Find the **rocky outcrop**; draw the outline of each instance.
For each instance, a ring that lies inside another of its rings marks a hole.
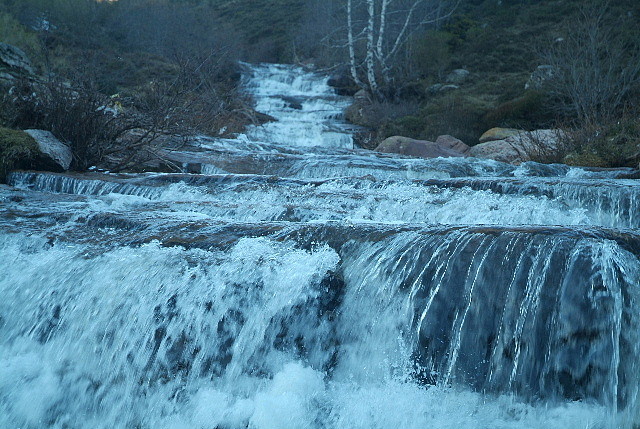
[[[382,141],[375,150],[379,152],[388,153],[394,153],[409,156],[423,158],[452,157],[464,157],[466,152],[454,149],[457,148],[464,150],[465,145],[460,141],[450,136],[441,136],[440,141],[433,142],[421,140],[417,140],[406,137],[398,136],[393,136]],[[466,151],[468,152],[468,146]]]
[[[24,131],[35,140],[42,155],[47,158],[50,164],[58,166],[61,170],[67,170],[70,168],[73,158],[72,152],[70,147],[59,140],[49,131],[32,129]]]
[[[550,65],[539,65],[536,69],[530,76],[525,86],[525,90],[539,90],[543,89],[546,83],[554,77],[554,67]]]
[[[367,91],[363,89],[361,89],[354,94],[354,102],[362,104],[366,104],[371,102],[371,97]]]
[[[431,94],[434,94],[447,92],[459,89],[460,88],[458,85],[450,84],[442,84],[438,83],[440,84],[435,84],[430,86],[427,91]]]
[[[16,47],[5,43],[0,43],[0,80],[12,80],[21,76],[30,76],[35,73],[27,56],[23,51]]]
[[[517,165],[523,162],[530,161],[534,157],[551,153],[557,149],[563,136],[563,132],[559,130],[555,130],[548,129],[528,132],[521,131],[502,139],[496,139],[485,142],[472,147],[468,153],[472,157],[492,159],[498,161]]]
[[[484,133],[480,138],[478,142],[483,143],[493,141],[505,139],[517,135],[525,131],[521,130],[508,128],[492,128]]]
[[[451,72],[445,79],[447,83],[454,84],[460,84],[468,80],[470,73],[468,70],[464,69],[456,69]]]
[[[354,131],[353,140],[354,146],[369,150],[374,150],[379,141],[376,130],[371,118],[372,102],[370,94],[363,89],[355,92],[353,102],[345,111],[345,119],[354,126]]]
[[[345,111],[345,116],[348,121],[354,124],[359,125],[366,125],[367,120],[366,113],[367,108],[371,105],[371,97],[363,88],[355,93],[354,97],[354,101]]]
[[[72,154],[70,148],[59,141],[49,131],[35,130],[23,131],[4,128],[0,127],[0,183],[4,181],[9,171],[17,169],[29,169],[47,171],[62,172],[69,169],[72,161]]]

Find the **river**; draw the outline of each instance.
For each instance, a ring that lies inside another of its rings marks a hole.
[[[139,174],[14,172],[0,189],[0,428],[109,429],[409,429],[414,428],[517,429],[630,429],[640,422],[638,396],[640,381],[640,183],[619,178],[620,171],[593,171],[561,165],[524,164],[518,167],[482,159],[415,159],[354,149],[352,128],[341,115],[350,99],[335,95],[324,77],[291,65],[245,65],[245,89],[255,98],[258,110],[277,119],[229,140],[201,137],[170,157],[194,174]]]

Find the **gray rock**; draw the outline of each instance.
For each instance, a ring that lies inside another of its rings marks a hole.
[[[479,141],[481,143],[498,140],[503,140],[509,137],[518,135],[527,131],[519,129],[507,128],[503,128],[495,127],[497,128],[492,128],[484,133],[480,138]]]
[[[427,91],[431,94],[435,94],[439,92],[440,90],[444,85],[439,83],[430,86]]]
[[[6,69],[5,71],[16,73],[30,74],[35,73],[27,56],[23,51],[16,47],[5,43],[0,43],[0,66]]]
[[[538,90],[542,89],[547,82],[553,78],[554,74],[554,67],[550,65],[539,65],[536,69],[530,76],[525,86],[525,90]]]
[[[470,73],[468,70],[462,69],[457,69],[450,72],[446,78],[446,83],[456,84],[460,84],[466,81],[469,77]]]
[[[459,85],[449,84],[448,85],[444,85],[437,91],[441,93],[459,89]]]
[[[444,148],[452,149],[453,150],[459,152],[463,154],[467,154],[471,148],[460,140],[452,136],[448,135],[442,135],[437,138],[435,143]]]
[[[435,84],[430,86],[427,91],[432,94],[434,94],[446,92],[459,89],[459,86],[452,84],[442,84],[438,83],[440,84]]]
[[[435,142],[417,140],[401,136],[393,136],[382,141],[375,150],[384,153],[395,153],[408,156],[423,158],[452,157],[464,157],[465,154],[450,147],[450,143],[442,144]]]
[[[494,140],[485,142],[472,147],[468,153],[468,155],[473,157],[491,159],[502,162],[518,165],[523,162],[530,161],[533,156],[549,154],[556,150],[561,143],[564,133],[560,130],[546,129],[520,133],[501,140]]]
[[[512,143],[506,140],[495,140],[473,146],[469,152],[470,157],[490,159],[502,162],[513,164],[518,164],[530,160],[530,156],[528,154],[520,145]]]
[[[32,129],[24,131],[28,134],[36,141],[41,152],[62,168],[64,170],[69,170],[73,157],[72,152],[70,147],[59,140],[49,131]]]
[[[290,96],[283,96],[282,98],[283,100],[289,108],[297,110],[302,110],[303,108],[302,102],[303,100],[302,98]]]

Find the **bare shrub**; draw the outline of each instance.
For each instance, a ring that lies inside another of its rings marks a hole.
[[[519,150],[523,150],[527,158],[537,162],[546,163],[565,163],[571,165],[594,167],[636,167],[640,161],[640,122],[637,115],[632,110],[624,109],[617,117],[597,120],[585,119],[580,119],[558,123],[550,140],[548,133],[539,134],[541,130],[522,133],[517,143]]]
[[[576,147],[576,142],[572,134],[560,128],[550,130],[540,130],[524,132],[518,138],[518,146],[513,148],[523,152],[525,158],[535,162],[543,163],[547,164],[552,163],[564,163],[566,158]]]
[[[608,118],[604,120],[579,120],[567,128],[565,141],[569,150],[564,160],[567,164],[600,167],[637,167],[640,160],[640,122],[636,111],[625,109],[615,117]]]
[[[73,167],[77,169],[84,169],[101,158],[105,142],[115,141],[119,134],[119,128],[116,124],[116,117],[100,108],[106,104],[106,100],[96,92],[86,85],[82,85],[72,88],[63,82],[56,80],[43,83],[36,83],[24,81],[10,89],[12,98],[10,102],[11,116],[8,121],[12,127],[23,128],[36,128],[50,130],[59,138],[71,145],[74,156]]]
[[[110,98],[98,92],[91,80],[77,80],[77,84],[72,86],[64,81],[55,78],[47,82],[22,82],[11,89],[11,97],[7,106],[9,126],[20,128],[36,128],[50,130],[56,136],[70,145],[74,156],[72,169],[82,170],[109,160],[113,170],[120,170],[151,156],[159,157],[160,137],[164,135],[191,135],[197,131],[197,121],[222,109],[219,105],[207,99],[207,90],[190,79],[186,77],[170,82],[152,82],[130,99]]]
[[[591,3],[582,8],[579,19],[569,26],[567,33],[563,40],[555,42],[543,55],[543,61],[553,67],[553,76],[548,83],[549,92],[556,98],[558,108],[564,113],[587,122],[610,117],[624,104],[631,92],[640,82],[640,51],[637,45],[632,45],[616,31],[616,26],[610,22],[608,4]]]

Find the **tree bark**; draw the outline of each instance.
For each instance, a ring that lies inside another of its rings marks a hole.
[[[413,0],[408,4],[392,0],[347,0],[347,44],[349,56],[350,72],[356,84],[378,99],[384,99],[384,93],[388,94],[393,84],[393,70],[397,65],[400,51],[406,44],[412,34],[426,25],[436,24],[452,14],[462,0],[458,0],[444,13],[443,8],[449,3],[445,0],[434,0],[430,2],[423,0]]]
[[[375,39],[375,7],[374,0],[367,0],[368,21],[367,28],[367,41],[365,62],[366,66],[368,83],[372,93],[374,95],[378,98],[382,98],[377,81],[376,76],[375,51],[375,47],[374,43]]]

